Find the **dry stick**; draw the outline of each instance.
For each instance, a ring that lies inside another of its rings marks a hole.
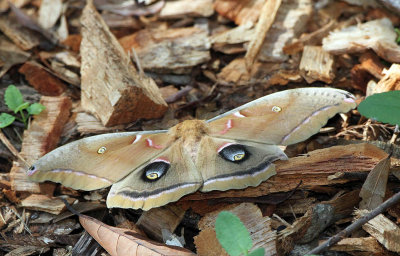
[[[364,224],[375,217],[380,214],[393,205],[400,201],[400,191],[393,196],[384,202],[373,210],[367,214],[363,216],[343,230],[334,236],[329,239],[325,242],[307,253],[306,255],[318,254],[324,251],[338,242],[349,235],[353,232],[358,229]]]
[[[245,58],[246,68],[250,71],[256,59],[264,41],[267,33],[271,26],[274,20],[282,1],[283,0],[266,0],[261,10],[259,20],[255,28],[255,32],[253,37],[249,44],[247,54],[246,52]]]
[[[20,159],[22,163],[26,165],[26,167],[29,167],[30,165],[20,154],[18,151],[12,144],[0,129],[0,141],[9,149],[11,153],[19,159]]]

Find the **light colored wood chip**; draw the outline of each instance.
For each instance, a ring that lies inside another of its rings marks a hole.
[[[160,18],[174,18],[172,19],[181,18],[185,18],[189,16],[192,17],[207,17],[211,16],[214,12],[213,4],[213,0],[179,0],[177,1],[167,1],[159,14]]]
[[[385,250],[374,237],[359,237],[357,238],[345,238],[340,241],[335,245],[329,248],[329,250],[346,252],[353,255],[359,255],[380,256],[392,256],[393,254]],[[352,252],[356,253],[357,254],[352,254]]]
[[[299,70],[300,68],[300,73],[303,77],[309,84],[318,81],[322,81],[329,84],[332,83],[335,76],[335,64],[333,55],[329,53],[324,51],[321,46],[305,46],[303,52],[301,60]]]
[[[373,93],[379,93],[396,90],[400,90],[400,65],[398,64],[392,64],[389,70],[384,70],[383,72],[384,76],[382,78],[376,85],[373,90]]]
[[[167,105],[163,99],[154,81],[143,74],[138,73],[125,52],[105,23],[91,2],[89,0],[84,9],[81,17],[82,29],[82,39],[80,51],[82,59],[81,72],[81,87],[82,91],[81,96],[81,102],[83,109],[96,115],[102,122],[106,126],[113,126],[119,124],[129,123],[135,120],[142,118],[148,119],[161,117],[167,109]]]
[[[42,156],[56,147],[60,138],[64,124],[67,122],[70,114],[71,102],[68,97],[51,97],[43,96],[39,102],[46,107],[31,123],[28,129],[24,132],[22,145],[20,154],[27,162],[31,164]],[[11,171],[11,185],[13,190],[18,191],[24,191],[38,193],[46,186],[50,186],[50,184],[40,184],[29,181],[26,172],[28,167],[15,162],[14,162]]]
[[[379,215],[372,219],[362,226],[363,229],[382,244],[388,250],[393,252],[400,253],[400,229],[397,225],[382,214]],[[357,217],[361,217],[369,212],[366,210],[357,210],[356,213]]]
[[[43,0],[40,5],[39,12],[38,22],[44,29],[48,29],[52,28],[60,17],[62,13],[63,9],[63,5],[62,0]]]
[[[298,37],[306,30],[308,21],[312,15],[313,11],[312,2],[311,0],[282,0],[282,3],[276,15],[273,25],[268,32],[258,55],[258,60],[265,62],[284,62],[288,57],[283,51],[284,46],[292,41],[293,39]]]
[[[377,55],[390,62],[400,62],[400,47],[395,42],[397,35],[390,20],[386,18],[374,20],[361,24],[348,27],[338,31],[331,32],[330,35],[323,39],[323,49],[333,54],[338,54],[363,52],[369,49],[374,50]]]
[[[264,4],[261,10],[260,16],[255,28],[255,31],[252,39],[249,44],[248,49],[245,56],[245,61],[247,69],[250,70],[256,59],[267,34],[269,30],[275,19],[275,17],[281,5],[282,0],[267,0]]]
[[[20,206],[28,209],[46,212],[57,215],[61,213],[66,207],[64,203],[61,199],[54,197],[50,197],[45,195],[37,194],[33,194],[28,197],[22,200],[21,201]],[[71,205],[75,200],[76,199],[69,198],[67,200]]]

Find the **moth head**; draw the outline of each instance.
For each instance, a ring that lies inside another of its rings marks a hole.
[[[165,175],[170,167],[170,162],[164,159],[156,159],[150,163],[146,166],[143,169],[142,179],[145,181],[149,182],[153,182],[158,180]]]
[[[223,158],[225,160],[234,163],[240,163],[246,160],[250,155],[248,151],[247,152],[246,147],[240,144],[227,143],[219,148],[218,151],[219,156]]]

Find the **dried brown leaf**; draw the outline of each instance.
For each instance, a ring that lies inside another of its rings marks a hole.
[[[164,244],[152,241],[144,237],[135,231],[131,230],[112,227],[105,224],[100,221],[85,215],[81,215],[79,218],[80,222],[87,232],[91,234],[94,239],[109,253],[113,256],[126,256],[130,255],[135,256],[165,256],[169,255],[178,256],[195,255],[190,251],[180,247],[164,245]]]

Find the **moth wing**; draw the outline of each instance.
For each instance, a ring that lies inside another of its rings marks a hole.
[[[243,140],[258,142],[277,145],[288,145],[303,141],[319,131],[319,129],[327,123],[328,119],[339,113],[347,112],[356,107],[354,96],[346,91],[330,88],[299,88],[301,89],[286,90],[268,95],[251,102],[207,121],[210,128],[210,135],[214,137]]]
[[[199,191],[205,192],[213,190],[218,190],[223,191],[231,189],[238,189],[245,188],[249,186],[256,186],[270,177],[276,174],[273,162],[280,159],[285,161],[287,157],[279,147],[275,145],[270,145],[245,141],[232,140],[216,138],[207,136],[201,141],[199,154],[196,163],[197,168],[201,173],[203,180],[203,185]],[[240,160],[234,162],[226,159],[233,156],[239,154]]]
[[[179,140],[162,153],[153,158],[132,172],[126,177],[112,186],[107,198],[107,207],[130,208],[147,210],[167,204],[167,203],[176,201],[184,195],[197,191],[202,186],[202,178],[195,166],[193,161],[182,145]],[[160,172],[159,178],[155,180],[148,179],[146,175],[147,171],[151,171],[151,166],[155,165],[155,172],[163,168],[168,167],[165,172]]]
[[[60,147],[50,152],[38,160],[28,171],[29,178],[34,181],[41,182],[46,180],[60,183],[66,186],[74,189],[93,190],[107,187],[123,178],[133,170],[140,166],[154,156],[159,154],[167,149],[169,144],[170,138],[166,131],[153,131],[151,132],[130,132],[106,134],[89,137],[75,141]]]

